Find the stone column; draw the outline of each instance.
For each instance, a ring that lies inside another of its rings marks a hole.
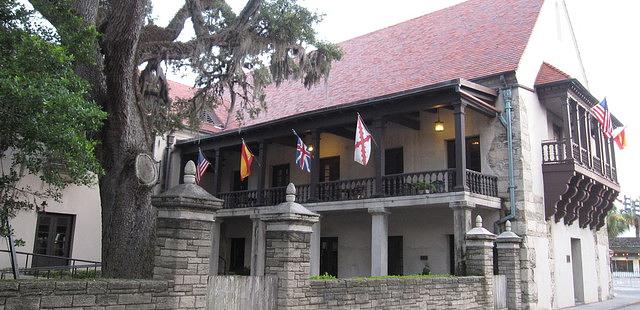
[[[221,218],[215,218],[215,220],[212,224],[212,233],[211,252],[209,268],[209,275],[217,275],[219,271],[220,242],[221,232],[220,234],[221,226],[223,219]]]
[[[309,288],[310,266],[310,245],[312,225],[318,221],[319,215],[312,212],[295,202],[295,187],[291,182],[287,188],[286,202],[272,207],[267,207],[262,215],[262,220],[266,221],[266,254],[265,275],[278,277],[277,305],[279,309],[293,308],[309,304],[304,300],[305,292]]]
[[[450,203],[450,207],[453,211],[454,233],[454,249],[455,275],[465,275],[465,264],[464,260],[465,256],[465,234],[472,228],[471,221],[471,215],[472,211],[475,207],[475,205],[467,201],[456,201]]]
[[[320,257],[321,235],[321,225],[320,220],[312,225],[311,243],[310,256],[311,254],[310,260],[311,268],[310,272],[312,276],[319,275],[320,265]]]
[[[496,238],[496,242],[498,257],[498,273],[506,276],[507,302],[508,309],[521,309],[521,294],[522,296],[520,278],[520,248],[521,238],[511,231],[511,221],[505,222],[506,230]]]
[[[195,176],[196,168],[192,160],[185,165],[184,183],[176,186],[159,195],[152,197],[152,204],[157,208],[158,212],[156,231],[157,239],[154,262],[153,279],[173,280],[175,284],[175,290],[185,294],[178,297],[178,308],[204,308],[206,303],[207,279],[208,281],[212,238],[212,228],[215,212],[222,207],[222,200],[216,198],[195,183]]]
[[[371,208],[368,210],[371,215],[371,276],[384,276],[388,274],[388,217],[389,213],[386,208]]]
[[[466,140],[465,117],[465,110],[466,104],[461,101],[454,105],[455,136],[455,148],[456,176],[454,188],[455,191],[468,191],[466,171]]]
[[[469,276],[484,276],[485,285],[482,291],[485,295],[486,303],[483,308],[491,309],[494,308],[493,285],[493,250],[495,235],[482,227],[482,219],[479,214],[476,218],[475,227],[466,233],[466,274]]]
[[[263,276],[265,267],[265,244],[266,224],[258,217],[252,216],[252,236],[251,259],[251,276]]]

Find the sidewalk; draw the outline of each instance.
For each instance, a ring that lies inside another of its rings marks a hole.
[[[593,310],[598,309],[608,309],[606,310],[615,309],[640,309],[640,287],[618,287],[614,289],[614,298],[610,300],[578,306],[565,309]]]

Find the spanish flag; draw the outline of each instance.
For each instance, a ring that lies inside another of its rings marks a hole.
[[[619,149],[622,150],[626,147],[627,143],[626,144],[625,127],[621,127],[621,129],[617,130],[617,131],[614,135],[613,139],[616,143]]]
[[[251,167],[254,157],[254,156],[247,146],[243,139],[242,142],[241,150],[240,169],[240,177],[241,181],[242,181],[250,175],[251,175]]]

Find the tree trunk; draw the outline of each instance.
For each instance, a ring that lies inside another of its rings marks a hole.
[[[99,181],[102,210],[102,248],[103,274],[108,277],[131,278],[143,278],[152,276],[155,236],[155,211],[151,205],[151,188],[140,184],[135,174],[135,157],[141,153],[151,154],[154,140],[145,130],[143,116],[136,103],[134,78],[137,72],[135,64],[135,55],[140,32],[143,22],[145,0],[125,1],[111,1],[112,7],[109,22],[104,34],[103,53],[105,57],[104,72],[108,97],[106,107],[108,117],[103,128],[100,159],[106,172]]]

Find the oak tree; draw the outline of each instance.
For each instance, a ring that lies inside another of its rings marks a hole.
[[[189,119],[188,124],[197,124],[197,117],[203,109],[225,102],[232,111],[244,111],[236,115],[255,116],[264,106],[264,87],[272,83],[278,84],[288,79],[296,79],[308,87],[328,76],[332,61],[341,58],[341,51],[334,45],[318,41],[313,26],[322,18],[292,0],[249,0],[239,12],[234,12],[225,0],[188,0],[176,11],[168,24],[163,26],[157,25],[148,17],[151,5],[150,0],[30,0],[31,4],[57,29],[63,42],[73,40],[74,33],[70,33],[65,12],[70,9],[84,20],[86,27],[96,29],[99,34],[92,51],[92,61],[78,61],[75,71],[91,84],[90,99],[96,102],[109,114],[99,135],[100,145],[96,154],[105,172],[99,180],[102,209],[102,249],[103,273],[110,277],[150,277],[153,257],[155,214],[150,202],[151,187],[136,177],[135,158],[140,154],[151,154],[155,136],[184,125],[184,120]],[[171,101],[168,97],[167,82],[163,66],[187,67],[197,74],[195,96],[189,100]],[[189,19],[194,36],[189,40],[179,42],[178,38],[184,31]]]

